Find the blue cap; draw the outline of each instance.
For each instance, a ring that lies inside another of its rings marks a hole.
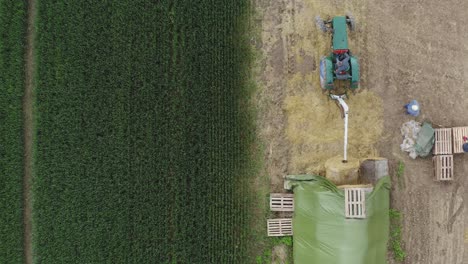
[[[412,100],[409,104],[405,105],[405,106],[407,110],[407,114],[411,115],[412,116],[418,116],[420,112],[420,108],[419,104],[416,100]]]

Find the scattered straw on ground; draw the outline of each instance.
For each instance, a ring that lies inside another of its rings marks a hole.
[[[286,136],[291,143],[289,173],[319,173],[323,175],[325,171],[325,161],[334,156],[342,155],[343,149],[344,123],[339,108],[335,102],[322,93],[319,80],[318,67],[313,71],[306,73],[296,73],[289,76],[287,87],[287,95],[283,105],[288,121],[286,129]],[[337,15],[345,15],[348,11],[352,14],[358,23],[358,31],[350,35],[350,47],[359,58],[359,48],[365,45],[361,39],[354,36],[366,26],[362,22],[366,14],[366,5],[356,0],[345,1],[337,0],[326,1],[320,0],[306,0],[304,8],[309,11],[297,12],[294,21],[294,28],[297,35],[302,37],[296,38],[295,44],[291,48],[292,56],[299,66],[302,62],[305,56],[312,57],[316,66],[318,65],[321,57],[330,53],[331,39],[330,34],[323,34],[316,29],[314,17],[310,17],[310,13],[317,12],[324,19]],[[383,130],[382,113],[382,100],[363,86],[363,91],[355,95],[351,95],[347,102],[350,107],[348,149],[349,156],[357,159],[378,156],[373,146],[380,138]],[[364,72],[361,77],[365,76]]]
[[[342,155],[343,149],[344,123],[339,108],[334,101],[330,99],[317,87],[318,83],[317,76],[297,74],[288,82],[288,89],[295,89],[294,95],[288,96],[284,102],[284,106],[288,119],[286,134],[292,144],[291,167],[295,173],[319,173],[324,171],[324,163],[327,159],[340,154]],[[346,100],[350,108],[349,115],[349,127],[348,150],[349,156],[359,159],[377,155],[372,145],[378,141],[381,136],[383,128],[382,115],[382,102],[379,97],[368,91],[362,91]]]

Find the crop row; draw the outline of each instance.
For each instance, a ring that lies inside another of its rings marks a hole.
[[[24,78],[24,44],[26,24],[25,2],[18,0],[1,0],[0,5],[0,53],[0,83],[1,87],[0,104],[0,263],[21,263],[23,259],[22,201],[23,149],[22,101]]]
[[[248,45],[245,41],[248,1],[171,1],[134,0],[130,1],[63,1],[41,0],[38,6],[38,49],[37,132],[34,192],[34,250],[37,263],[249,263],[250,211],[251,192],[248,187],[249,177],[253,175],[249,150],[253,133],[249,110],[245,107],[249,59]]]

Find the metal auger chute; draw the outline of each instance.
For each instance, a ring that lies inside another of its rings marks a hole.
[[[337,101],[342,111],[344,120],[344,154],[343,163],[345,163],[348,161],[347,156],[348,126],[348,120],[349,108],[345,101],[343,100],[347,98],[346,94],[342,95],[336,95],[330,94],[330,98]]]

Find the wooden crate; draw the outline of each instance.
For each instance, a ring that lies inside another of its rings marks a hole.
[[[293,194],[285,193],[271,193],[270,196],[270,210],[273,211],[291,212],[294,211],[294,201]]]
[[[453,180],[453,155],[438,155],[433,157],[434,170],[435,176],[438,181],[449,181]]]
[[[452,128],[438,128],[436,129],[435,130],[435,141],[433,150],[433,154],[435,155],[448,154],[452,154]]]
[[[268,219],[267,222],[268,236],[272,237],[273,236],[292,236],[293,234],[292,223],[292,219],[290,218],[283,218],[281,219]]]
[[[468,138],[468,127],[454,127],[453,129],[452,127],[453,137],[453,153],[464,153],[462,146],[463,146],[463,136],[467,136]]]
[[[366,218],[365,196],[366,190],[363,188],[346,188],[344,189],[345,195],[345,217],[348,218]]]

